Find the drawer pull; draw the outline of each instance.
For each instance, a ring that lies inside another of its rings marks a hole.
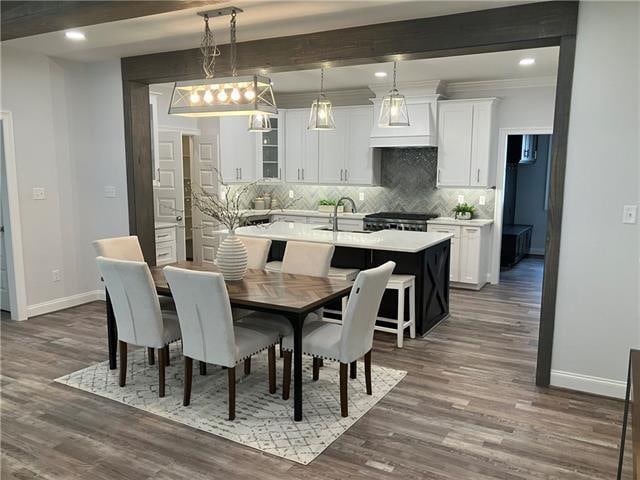
[[[165,252],[166,253],[160,253],[159,252],[158,257],[164,257],[169,256],[169,253]]]
[[[170,234],[160,234],[162,235],[158,235],[157,238],[165,238],[170,236]]]

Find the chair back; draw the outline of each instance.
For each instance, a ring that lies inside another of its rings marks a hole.
[[[140,262],[144,262],[144,257],[137,236],[126,236],[122,237],[108,238],[94,241],[93,245],[97,255],[108,258],[114,259],[135,261]]]
[[[335,248],[332,244],[292,241],[288,241],[286,245],[281,272],[284,273],[306,275],[318,277],[327,277]]]
[[[374,328],[381,300],[396,264],[390,261],[378,267],[360,272],[357,277],[350,293],[343,321],[340,343],[340,362],[349,363],[361,357],[372,348]]]
[[[135,345],[157,348],[164,347],[163,335],[164,329],[160,306],[153,279],[147,264],[142,262],[112,259],[100,256],[96,258],[99,271],[103,278],[113,306],[119,340]]]
[[[247,251],[248,260],[247,269],[255,269],[264,270],[268,257],[272,241],[269,239],[250,237],[243,237],[239,236],[238,238],[242,241]]]
[[[230,367],[235,366],[236,361],[235,338],[231,308],[228,294],[222,274],[214,272],[194,271],[168,266],[163,269],[165,277],[170,287],[176,307],[181,330],[184,355],[193,359],[219,365]]]

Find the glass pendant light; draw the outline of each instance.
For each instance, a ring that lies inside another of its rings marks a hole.
[[[404,95],[399,94],[396,83],[397,66],[397,62],[394,61],[393,82],[393,86],[389,93],[383,97],[378,122],[380,127],[390,128],[395,127],[408,127],[410,125],[406,102]]]
[[[317,98],[312,103],[308,126],[308,130],[333,130],[336,128],[332,110],[332,105],[329,99],[324,94],[324,70],[322,67],[321,72],[321,77],[320,92]]]
[[[236,69],[236,13],[244,11],[236,7],[229,7],[207,12],[199,12],[198,15],[204,16],[205,30],[201,46],[205,79],[179,82],[175,83],[169,110],[169,114],[193,117],[222,116],[234,115],[255,116],[259,114],[264,118],[278,113],[270,79],[264,76],[256,75],[250,75],[238,76]],[[232,76],[224,78],[214,78],[215,58],[220,55],[214,36],[209,27],[209,15],[222,16],[230,15],[230,63]]]
[[[268,132],[272,130],[270,116],[259,113],[250,116],[249,121],[249,126],[248,130],[251,132]]]

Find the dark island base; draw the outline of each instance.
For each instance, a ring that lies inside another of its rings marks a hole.
[[[340,268],[357,268],[361,270],[376,267],[390,260],[396,263],[395,274],[411,274],[416,276],[416,330],[422,336],[449,314],[449,285],[450,241],[446,240],[421,252],[411,253],[387,251],[342,247],[336,247],[332,262],[332,266]],[[397,318],[397,295],[395,291],[386,291],[381,304],[379,315],[384,317]],[[269,260],[282,260],[286,243],[282,241],[273,241],[270,253]],[[405,319],[408,319],[409,309],[405,307]],[[405,301],[405,305],[409,305],[408,292]],[[338,303],[334,308],[341,309]]]

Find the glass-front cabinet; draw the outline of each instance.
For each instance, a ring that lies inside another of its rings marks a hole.
[[[257,176],[259,180],[266,182],[279,182],[283,180],[284,158],[284,115],[271,116],[271,124],[272,130],[268,132],[256,133],[257,139]]]

